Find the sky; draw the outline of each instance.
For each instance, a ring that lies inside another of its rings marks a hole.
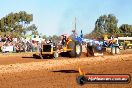
[[[122,24],[132,24],[132,0],[1,0],[0,5],[0,18],[4,17],[5,16],[11,12],[15,12],[14,13],[21,11],[25,11],[30,14],[33,14],[33,22],[31,22],[31,24],[35,24],[38,28],[39,33],[41,33],[44,35],[56,35],[67,34],[71,34],[71,32],[74,28],[75,17],[76,17],[77,29],[78,35],[82,29],[84,34],[89,33],[93,30],[95,25],[95,21],[99,18],[99,16],[106,14],[114,14],[117,18],[119,20],[118,22],[118,26],[120,26]]]

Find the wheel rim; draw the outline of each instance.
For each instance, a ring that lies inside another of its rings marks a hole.
[[[54,54],[55,59],[56,58],[60,55],[56,52]]]
[[[76,47],[76,54],[80,54],[80,50],[81,52],[80,47],[78,44]]]

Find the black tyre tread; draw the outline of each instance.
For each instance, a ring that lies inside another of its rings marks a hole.
[[[87,46],[87,57],[95,56],[94,55],[93,47],[91,46]]]
[[[69,52],[69,56],[72,57],[79,57],[81,55],[82,51],[82,47],[80,43],[76,41],[71,41],[68,45],[69,50],[70,49],[74,49],[73,50]],[[81,50],[79,54],[76,54],[76,45],[79,45],[81,48]]]
[[[41,57],[39,55],[33,54],[33,58],[37,59],[41,59]]]
[[[75,43],[76,42],[72,41],[68,44],[68,48],[70,49],[74,49],[73,50],[69,52],[69,56],[71,57],[75,57],[76,56],[75,49]]]

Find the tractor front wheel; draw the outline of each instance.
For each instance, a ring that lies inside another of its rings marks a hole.
[[[56,51],[54,54],[54,58],[58,58],[59,57],[59,53]]]

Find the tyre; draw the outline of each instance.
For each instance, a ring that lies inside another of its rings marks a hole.
[[[69,55],[70,57],[69,52],[63,52],[59,54],[61,57],[69,57]]]
[[[54,54],[47,54],[42,56],[44,60],[45,59],[53,59],[54,58]]]
[[[80,56],[82,52],[82,48],[81,43],[80,43],[77,41],[71,41],[68,45],[68,49],[72,49],[73,50],[69,52],[69,56],[72,57],[79,57]]]
[[[59,53],[57,52],[54,53],[54,58],[58,58],[59,57]]]
[[[124,46],[124,50],[125,50],[129,47],[126,46]]]
[[[95,56],[94,55],[94,48],[91,46],[87,46],[87,57]]]

